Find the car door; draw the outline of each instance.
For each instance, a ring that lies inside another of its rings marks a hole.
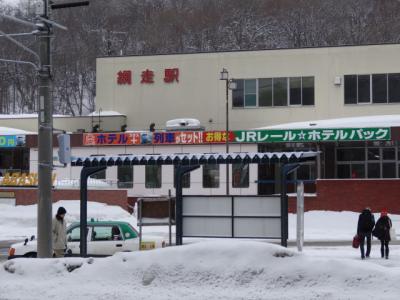
[[[73,227],[72,227],[67,230],[67,253],[71,252],[70,254],[74,255],[79,255],[80,253],[80,227],[81,226],[77,225]],[[91,231],[90,227],[87,227],[87,239],[89,235],[90,237],[91,235]]]
[[[124,241],[122,235],[117,236],[113,235],[113,226],[115,230],[116,226],[110,225],[94,225],[93,227],[90,244],[91,244],[91,255],[96,256],[105,256],[112,255],[117,252],[124,251]]]

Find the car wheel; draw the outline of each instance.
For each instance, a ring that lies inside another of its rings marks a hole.
[[[31,253],[27,253],[23,256],[26,258],[36,258],[37,257],[37,253],[35,252],[29,252]]]

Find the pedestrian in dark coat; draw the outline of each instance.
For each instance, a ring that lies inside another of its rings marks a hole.
[[[359,238],[360,242],[361,259],[362,258],[363,259],[370,256],[371,248],[371,243],[372,231],[374,227],[375,223],[375,219],[373,213],[372,215],[371,211],[368,207],[363,210],[359,216],[357,230],[357,234]],[[365,238],[367,241],[367,250],[365,254],[364,249]]]
[[[373,231],[373,235],[378,238],[381,242],[381,257],[384,258],[384,256],[387,260],[389,256],[389,243],[391,239],[390,236],[390,230],[392,226],[392,222],[388,215],[387,211],[382,211],[380,217],[376,223],[375,227]]]

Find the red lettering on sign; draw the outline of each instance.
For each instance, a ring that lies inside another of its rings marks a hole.
[[[148,84],[149,83],[154,83],[154,72],[148,69],[146,69],[146,70],[142,72],[141,77],[142,78],[141,81],[142,85],[144,83]]]
[[[125,70],[123,71],[119,71],[117,74],[117,83],[120,85],[128,84],[131,85],[132,81],[132,72],[129,70]]]
[[[164,82],[169,83],[175,82],[173,81],[179,82],[179,69],[177,68],[171,68],[169,69],[165,69],[165,71]]]

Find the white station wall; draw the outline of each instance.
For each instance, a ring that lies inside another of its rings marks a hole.
[[[315,106],[296,106],[236,109],[229,108],[231,129],[248,129],[291,122],[347,117],[390,114],[400,108],[400,104],[378,104],[344,105],[344,92],[343,75],[351,74],[400,73],[400,45],[372,45],[368,46],[355,46],[297,49],[211,53],[103,58],[97,59],[97,88],[96,109],[115,110],[127,115],[128,128],[147,129],[151,122],[155,122],[157,128],[163,128],[167,120],[176,118],[191,117],[199,119],[207,130],[225,129],[225,82],[219,79],[221,68],[227,68],[230,77],[242,79],[311,76],[315,76]],[[163,77],[165,68],[179,68],[179,83],[164,83]],[[133,73],[132,85],[117,85],[117,72],[130,69]],[[154,71],[154,84],[141,84],[141,72],[147,69]],[[340,77],[342,81],[341,85],[334,85],[335,77]]]

